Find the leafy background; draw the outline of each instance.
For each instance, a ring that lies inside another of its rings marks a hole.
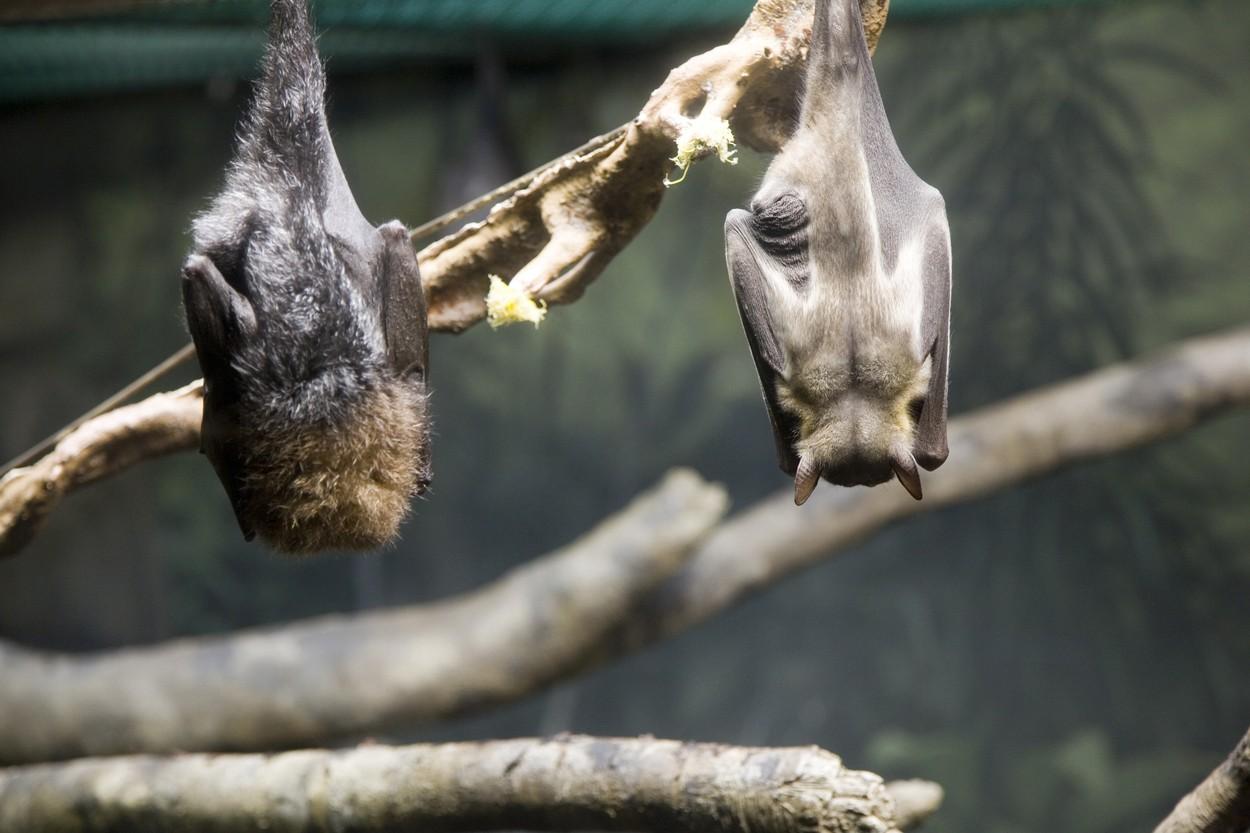
[[[1250,415],[1233,413],[1162,445],[1056,473],[1000,495],[911,520],[666,644],[511,708],[445,726],[413,728],[390,739],[486,737],[569,731],[655,735],[756,744],[819,744],[892,777],[931,777],[946,786],[948,800],[930,830],[1110,832],[1149,829],[1187,788],[1229,750],[1250,716]],[[746,152],[737,168],[705,162],[667,196],[660,215],[577,305],[555,310],[543,327],[435,337],[436,484],[392,552],[288,562],[241,541],[213,473],[196,454],[155,462],[73,497],[27,553],[0,565],[0,636],[55,650],[91,650],[434,598],[466,590],[571,539],[677,464],[726,484],[738,508],[787,485],[775,469],[766,421],[724,274],[720,218],[747,198],[768,160]],[[1250,50],[1250,6],[1235,0],[1164,2],[892,23],[875,62],[904,154],[949,200],[956,268],[952,409],[962,411],[1196,334],[1250,321]],[[190,89],[4,106],[0,111],[0,219],[0,456],[11,456],[183,343],[176,280],[190,217],[216,188],[247,88],[218,82]],[[629,118],[669,68],[720,35],[643,52],[592,47],[492,71],[493,64],[419,63],[332,77],[332,122],[345,168],[369,217],[417,222]]]

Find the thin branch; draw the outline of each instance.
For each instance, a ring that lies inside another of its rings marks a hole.
[[[897,830],[893,797],[877,775],[845,768],[838,756],[817,748],[753,748],[659,740],[564,737],[397,747],[366,746],[344,751],[304,751],[273,755],[138,757],[88,760],[0,771],[0,830],[81,831],[177,830],[181,833],[238,830],[282,832],[419,830],[423,832],[524,829],[538,831],[615,830],[701,833],[882,833]],[[924,808],[908,808],[909,825],[938,809],[934,801]]]
[[[12,470],[27,465],[41,457],[67,436],[92,419],[114,410],[127,403],[142,390],[162,378],[170,372],[194,358],[195,354],[193,344],[189,342],[151,369],[135,379],[57,432],[0,466],[0,480]]]
[[[820,489],[803,509],[794,507],[787,490],[742,512],[715,530],[675,573],[648,592],[628,594],[629,611],[612,610],[610,632],[595,614],[606,585],[599,577],[604,569],[628,571],[627,548],[574,547],[561,558],[540,560],[472,596],[438,605],[297,623],[276,628],[81,657],[38,653],[0,643],[0,761],[27,762],[81,755],[170,750],[252,750],[311,745],[345,733],[364,733],[448,718],[525,696],[554,682],[689,628],[781,578],[851,546],[896,520],[981,496],[1074,463],[1112,454],[1177,434],[1226,408],[1250,405],[1250,328],[1194,340],[1147,360],[1112,367],[966,415],[951,423],[951,460],[926,480],[926,500],[918,504],[899,489]],[[533,608],[563,612],[538,628],[527,615],[509,616]]]
[[[158,394],[134,405],[122,407],[85,421],[60,439],[51,452],[29,467],[12,469],[0,480],[0,557],[15,554],[36,535],[65,494],[143,461],[178,451],[194,448],[198,445],[202,408],[202,385],[198,381],[176,391]]]
[[[1191,792],[1183,797],[1166,819],[1155,829],[1155,833],[1244,833],[1250,829],[1250,731],[1247,731],[1230,755]]]
[[[726,493],[688,471],[677,471],[585,536],[533,564],[516,569],[482,590],[439,603],[350,617],[332,616],[301,623],[298,628],[257,630],[231,637],[188,640],[83,659],[34,653],[0,643],[0,763],[35,761],[120,752],[170,750],[258,750],[293,747],[305,739],[339,737],[394,724],[516,700],[585,664],[610,630],[618,626],[643,596],[676,571],[726,512]]]

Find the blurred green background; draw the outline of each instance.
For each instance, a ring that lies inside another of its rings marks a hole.
[[[1058,473],[1000,495],[912,520],[666,644],[514,707],[455,724],[388,735],[388,739],[506,736],[570,730],[768,744],[819,744],[891,777],[932,777],[948,791],[931,831],[1119,833],[1150,828],[1244,733],[1250,712],[1250,418],[1242,411],[1155,447]],[[329,612],[422,601],[469,589],[572,538],[679,464],[726,484],[738,508],[788,485],[774,465],[771,438],[723,268],[721,218],[750,195],[768,160],[745,151],[737,168],[704,161],[666,197],[659,216],[576,306],[556,309],[543,325],[434,338],[435,486],[390,553],[289,562],[242,542],[211,468],[194,453],[149,464],[69,498],[31,549],[0,565],[0,637],[70,652],[144,643]],[[875,59],[885,100],[905,155],[947,198],[956,255],[951,407],[957,413],[1202,332],[1250,321],[1250,6],[1240,0],[1134,2],[944,15],[938,3],[899,1]],[[236,57],[186,75],[149,61],[142,83],[31,87],[30,61],[66,68],[28,44],[77,27],[0,27],[0,144],[8,164],[0,168],[0,458],[21,451],[184,343],[176,274],[188,244],[189,219],[218,187],[248,87],[231,79],[248,71],[259,43],[254,23]],[[631,117],[674,64],[728,37],[748,3],[732,19],[656,24],[656,37],[467,30],[430,48],[377,26],[396,48],[331,49],[352,27],[330,21],[331,120],[340,156],[366,215],[416,224]],[[211,46],[214,28],[173,18],[143,24],[201,33]],[[130,53],[94,52],[98,79]]]

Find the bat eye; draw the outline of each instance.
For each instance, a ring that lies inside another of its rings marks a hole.
[[[753,234],[760,248],[788,271],[786,277],[796,289],[805,285],[807,277],[808,239],[807,230],[808,218],[806,208],[801,199],[794,193],[785,193],[765,204],[753,206],[752,221]]]
[[[801,231],[808,225],[808,216],[805,204],[797,194],[788,191],[765,203],[752,206],[753,221],[759,231],[767,236],[787,236]]]

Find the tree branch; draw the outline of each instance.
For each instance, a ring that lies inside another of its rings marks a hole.
[[[158,394],[138,403],[113,410],[88,421],[59,441],[51,452],[29,467],[13,469],[0,479],[0,557],[14,554],[31,541],[65,494],[103,478],[117,473],[139,462],[174,452],[194,448],[198,445],[202,408],[202,385],[198,381],[176,391]]]
[[[555,558],[543,558],[468,597],[436,605],[333,618],[84,657],[37,653],[0,643],[0,761],[27,762],[87,754],[172,750],[250,750],[309,745],[333,736],[442,719],[525,696],[546,685],[695,625],[756,590],[853,544],[895,520],[968,500],[1077,462],[1111,454],[1176,434],[1225,408],[1250,405],[1250,328],[1194,340],[1147,360],[1112,367],[972,413],[951,422],[951,460],[926,480],[926,500],[918,504],[899,489],[820,489],[803,509],[794,507],[786,489],[720,525],[671,576],[646,591],[629,581],[632,547],[589,544],[617,539],[599,532]],[[648,523],[626,526],[641,554],[652,551]],[[616,589],[600,576],[620,570],[629,589]],[[609,615],[602,612],[604,592],[621,593]]]
[[[1250,829],[1250,732],[1249,730],[1226,759],[1190,793],[1183,797],[1166,819],[1155,829],[1155,833],[1244,833]]]
[[[925,499],[915,502],[901,488],[818,488],[801,511],[795,508],[788,488],[736,515],[719,527],[684,568],[649,596],[618,636],[615,651],[631,651],[691,627],[752,592],[853,545],[893,522],[977,498],[1082,461],[1100,458],[1173,436],[1229,408],[1250,406],[1250,328],[1237,328],[1218,335],[1190,339],[1145,360],[1119,364],[989,406],[952,420],[949,427],[950,458],[939,470],[925,475]]]
[[[366,746],[344,751],[304,751],[273,755],[138,757],[89,760],[0,771],[0,830],[81,831],[177,830],[181,833],[235,830],[305,833],[313,831],[440,831],[525,829],[539,831],[614,830],[701,833],[886,833],[897,829],[893,797],[876,774],[846,769],[838,757],[818,748],[752,748],[658,740],[564,737],[397,747]],[[930,803],[922,808],[908,807],[907,827],[936,810],[941,791],[929,789]]]
[[[439,603],[349,617],[334,616],[303,622],[296,628],[261,629],[224,638],[183,640],[150,648],[130,649],[87,659],[40,654],[0,643],[0,764],[122,752],[168,750],[259,750],[293,747],[308,739],[340,737],[385,725],[476,709],[520,698],[584,665],[610,629],[617,627],[643,596],[676,571],[727,509],[724,490],[680,470],[582,538],[532,564],[517,569],[479,591]]]

